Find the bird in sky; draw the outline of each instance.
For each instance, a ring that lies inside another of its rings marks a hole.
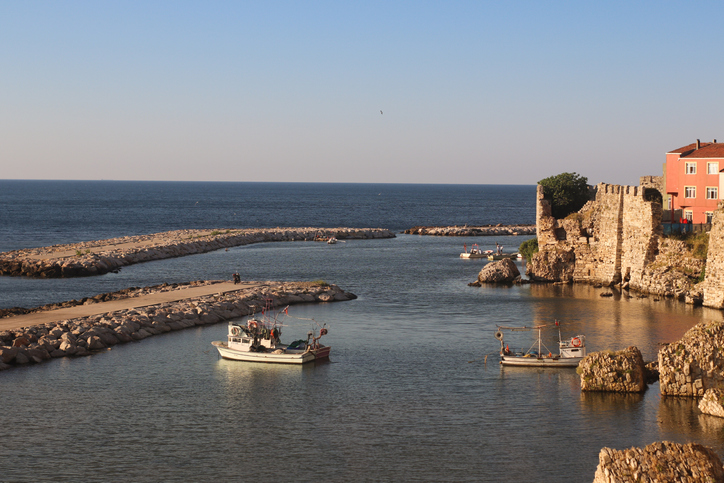
[[[383,113],[383,112],[381,109],[380,112],[381,116]]]

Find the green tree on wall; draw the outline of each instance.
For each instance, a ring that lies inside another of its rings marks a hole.
[[[556,218],[564,218],[571,213],[576,212],[582,208],[585,203],[589,200],[589,191],[587,178],[574,173],[563,173],[543,179],[538,182],[543,188],[545,198],[551,201],[551,206],[552,216]]]

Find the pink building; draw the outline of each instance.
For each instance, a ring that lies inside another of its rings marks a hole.
[[[664,173],[667,199],[664,208],[670,210],[672,214],[680,210],[681,216],[693,224],[710,223],[712,214],[722,196],[724,176],[720,176],[720,170],[724,170],[724,143],[717,143],[715,139],[712,143],[703,143],[698,140],[696,142],[667,153]],[[676,219],[671,221],[680,221]]]

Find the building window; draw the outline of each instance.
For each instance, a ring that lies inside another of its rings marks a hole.
[[[690,223],[694,222],[693,221],[693,211],[689,210],[685,210],[685,219]]]
[[[711,225],[713,217],[713,212],[705,212],[706,218],[706,223]]]
[[[685,165],[685,170],[686,174],[696,174],[696,162],[686,162]]]
[[[711,162],[707,163],[707,174],[719,174],[719,163],[717,162]]]
[[[718,198],[718,188],[716,187],[707,187],[706,190],[706,199],[713,200],[719,199]]]
[[[689,186],[685,187],[685,198],[696,198],[696,187],[694,186]]]
[[[668,196],[667,205],[668,203],[668,210],[672,210],[672,202],[673,198],[670,196]]]

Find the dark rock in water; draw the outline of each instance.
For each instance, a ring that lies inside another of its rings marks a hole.
[[[600,297],[612,297],[613,295],[613,293],[611,292],[605,292],[600,294]]]
[[[498,261],[489,263],[478,273],[478,283],[512,283],[516,278],[520,276],[520,272],[514,262],[510,259],[505,259]]]

